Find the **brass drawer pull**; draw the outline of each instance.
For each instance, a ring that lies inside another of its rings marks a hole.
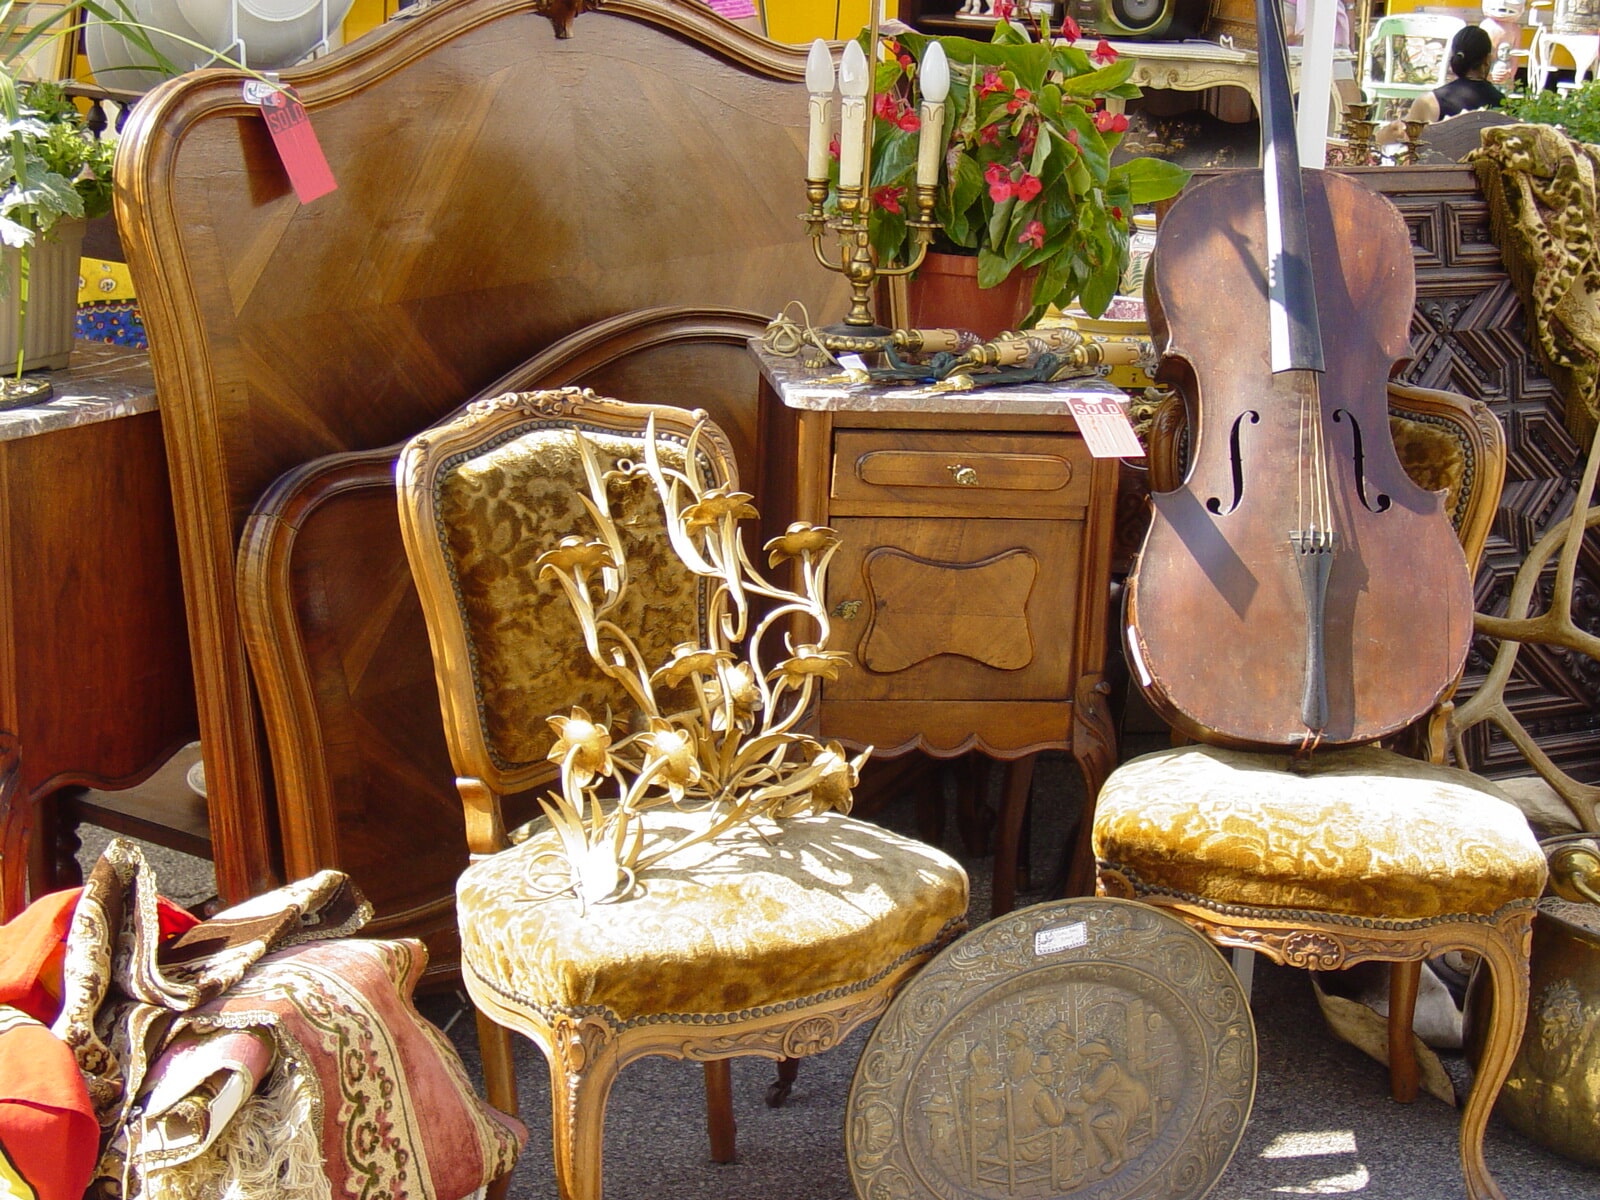
[[[977,486],[979,482],[977,471],[969,465],[957,464],[949,464],[947,468],[954,480],[959,486],[968,487]]]

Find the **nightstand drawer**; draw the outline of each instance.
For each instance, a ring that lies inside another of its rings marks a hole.
[[[834,511],[864,515],[917,515],[924,514],[1056,517],[1082,515],[1090,496],[1091,459],[1080,436],[1065,434],[1000,434],[841,428],[835,434],[830,497]]]

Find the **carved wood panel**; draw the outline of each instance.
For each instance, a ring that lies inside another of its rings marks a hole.
[[[1500,419],[1507,435],[1508,463],[1504,493],[1477,582],[1477,609],[1502,612],[1514,573],[1540,532],[1572,509],[1584,455],[1565,427],[1563,401],[1532,355],[1520,303],[1490,234],[1488,208],[1469,167],[1376,168],[1352,172],[1393,200],[1406,218],[1416,255],[1417,297],[1412,323],[1412,361],[1400,377],[1408,383],[1456,391],[1486,401]],[[1516,714],[1560,766],[1586,782],[1600,779],[1600,663],[1553,648],[1525,646],[1506,696]],[[1527,773],[1523,760],[1509,742],[1483,723],[1467,735],[1471,765],[1489,776]],[[1573,615],[1585,628],[1600,632],[1600,545],[1591,532],[1579,565]],[[1484,677],[1494,646],[1481,638],[1470,656],[1461,694],[1470,694]]]

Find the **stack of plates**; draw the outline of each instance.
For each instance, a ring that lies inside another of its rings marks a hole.
[[[315,48],[342,23],[354,0],[122,0],[126,21],[144,31],[155,49],[179,73],[218,62],[220,54],[258,70],[271,70],[292,65]],[[107,88],[144,92],[168,77],[169,72],[115,22],[108,23],[92,13],[87,20],[86,49],[96,81]]]

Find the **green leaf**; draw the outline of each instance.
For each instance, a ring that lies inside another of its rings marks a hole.
[[[1124,54],[1117,61],[1106,66],[1064,79],[1061,84],[1064,95],[1082,98],[1094,98],[1120,87],[1128,81],[1136,65],[1136,59]]]
[[[1189,179],[1190,173],[1177,164],[1150,157],[1137,157],[1120,164],[1114,169],[1126,182],[1129,201],[1135,205],[1143,205],[1170,198],[1178,194]]]
[[[1015,203],[1014,197],[1008,197],[1005,201],[994,205],[987,226],[987,243],[989,247],[994,248],[1001,246],[1009,225],[1010,211]]]

